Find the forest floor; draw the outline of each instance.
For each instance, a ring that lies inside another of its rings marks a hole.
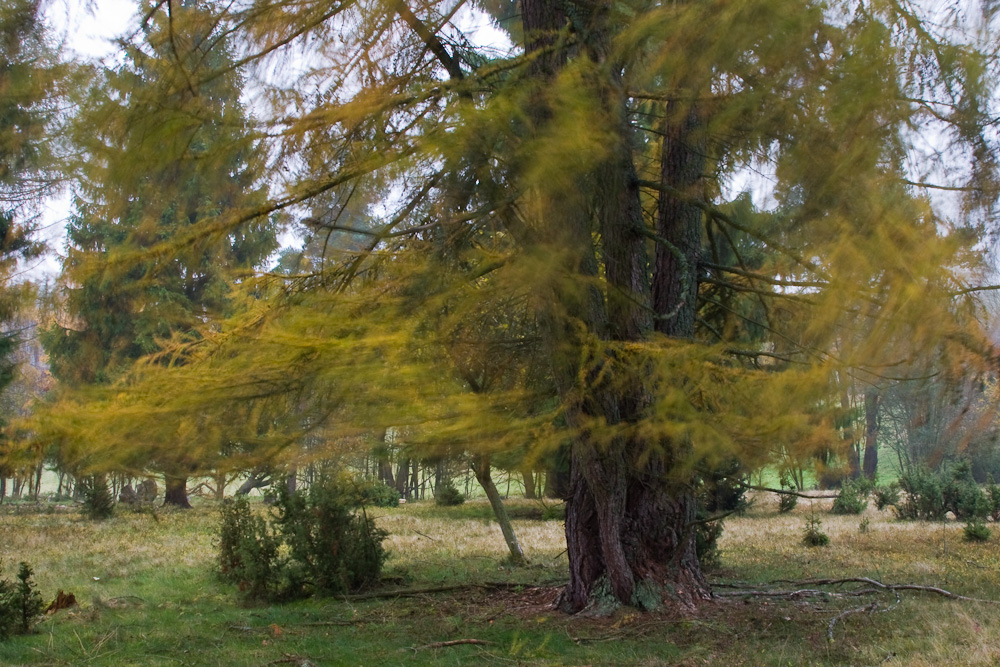
[[[963,541],[963,524],[903,522],[870,507],[860,516],[829,515],[829,500],[801,501],[792,513],[779,514],[773,496],[761,493],[745,516],[728,518],[720,544],[720,564],[708,572],[719,599],[691,613],[643,613],[624,608],[606,616],[566,616],[551,607],[568,570],[559,507],[528,501],[511,501],[517,533],[531,564],[512,568],[505,563],[505,544],[485,502],[440,509],[428,501],[377,511],[378,523],[390,533],[383,587],[365,594],[276,605],[246,604],[234,587],[220,583],[214,575],[218,510],[207,499],[190,511],[121,512],[103,523],[84,520],[76,508],[52,503],[0,505],[0,552],[4,578],[13,578],[19,560],[29,561],[47,602],[60,590],[73,593],[80,605],[46,616],[33,634],[0,642],[0,665],[203,665],[320,667],[330,665],[831,665],[994,665],[1000,663],[1000,604],[947,598],[931,590],[885,589],[866,581],[820,586],[815,579],[867,578],[879,583],[937,587],[966,597],[1000,601],[1000,529],[984,544]],[[810,548],[801,543],[808,517],[819,518],[830,546]]]

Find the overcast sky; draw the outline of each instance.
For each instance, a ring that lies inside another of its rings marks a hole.
[[[98,61],[113,56],[116,50],[115,38],[129,30],[137,7],[136,0],[52,0],[45,9],[45,21],[52,31],[53,40],[62,44],[68,58],[77,57],[83,60]],[[55,279],[60,269],[60,256],[64,251],[64,230],[66,221],[71,209],[70,194],[66,191],[60,196],[44,203],[42,227],[39,236],[49,244],[50,252],[41,260],[25,269],[25,276],[35,280],[40,280],[47,276]]]

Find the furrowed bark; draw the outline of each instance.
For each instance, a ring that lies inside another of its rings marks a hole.
[[[577,47],[596,62],[588,89],[611,138],[608,152],[572,193],[550,190],[541,194],[545,236],[531,241],[558,249],[567,278],[552,288],[551,300],[558,305],[538,316],[552,349],[553,370],[560,393],[567,404],[566,419],[574,434],[565,526],[571,578],[558,604],[570,613],[611,602],[653,608],[666,601],[688,607],[711,596],[696,556],[693,524],[696,508],[692,475],[678,476],[672,464],[690,451],[691,443],[664,443],[671,454],[640,463],[638,454],[662,444],[642,440],[629,426],[644,420],[651,397],[642,360],[628,346],[645,340],[654,331],[653,311],[659,315],[655,328],[673,337],[693,338],[698,256],[702,230],[702,211],[682,201],[668,198],[661,204],[659,232],[672,243],[658,249],[653,287],[659,301],[653,304],[639,194],[620,66],[604,60],[609,50],[602,35],[600,11],[593,9],[594,32],[577,36],[583,44]],[[525,0],[522,4],[527,53],[537,53],[534,75],[543,78],[557,76],[566,52],[544,50],[556,44],[556,35],[570,23],[555,0]],[[704,153],[694,149],[698,118],[669,119],[663,157],[663,183],[687,193],[700,185],[704,169]],[[543,92],[537,93],[531,113],[536,132],[544,132],[551,115]],[[619,435],[597,440],[586,426],[592,419],[609,427],[622,426]],[[613,383],[602,379],[601,370],[610,363],[615,367]],[[592,288],[603,265],[605,292]]]

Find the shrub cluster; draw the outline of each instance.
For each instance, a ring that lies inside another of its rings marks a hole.
[[[781,494],[779,497],[779,513],[787,513],[793,510],[797,506],[798,500],[798,496],[790,494]]]
[[[803,537],[803,542],[806,546],[815,547],[827,546],[830,541],[829,537],[821,529],[822,525],[820,520],[815,515],[811,515],[806,521]]]
[[[450,483],[447,484],[440,484],[435,491],[435,501],[438,506],[454,506],[463,504],[467,498]]]
[[[255,514],[245,497],[223,503],[219,542],[220,574],[224,580],[237,584],[243,593],[252,599],[285,600],[317,595],[333,595],[359,589],[377,582],[387,555],[382,543],[387,534],[373,525],[360,504],[360,495],[352,485],[330,480],[311,485],[306,492],[291,493],[282,487],[277,496],[273,515],[268,518]]]
[[[779,494],[779,513],[785,513],[791,512],[798,504],[798,495],[788,494]],[[794,490],[795,486],[790,475],[787,470],[781,470],[779,478],[779,483],[782,490]]]
[[[868,480],[862,479],[858,480],[843,482],[839,495],[834,500],[831,511],[833,514],[844,515],[860,514],[867,506],[868,502],[866,498],[872,484]]]
[[[888,485],[875,486],[873,493],[876,508],[881,511],[890,506],[896,506],[899,502],[900,486],[896,481]]]
[[[44,606],[41,596],[37,591],[35,584],[32,580],[33,572],[27,563],[21,562],[19,568],[16,582],[0,579],[0,640],[4,640],[13,634],[26,634],[30,632],[34,623],[41,614]]]
[[[973,479],[970,465],[966,462],[961,462],[935,473],[925,468],[916,468],[901,476],[899,484],[905,495],[893,508],[900,519],[923,520],[942,520],[950,510],[958,520],[981,522],[987,517],[995,514],[1000,517],[1000,489],[984,491]]]
[[[365,481],[355,485],[354,490],[358,497],[358,501],[361,506],[392,507],[398,507],[401,496],[397,489],[380,480],[375,480],[371,481]]]

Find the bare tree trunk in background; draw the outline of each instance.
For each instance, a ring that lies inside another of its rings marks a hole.
[[[215,498],[218,502],[225,498],[225,490],[230,479],[226,473],[221,471],[217,471],[213,476],[213,480],[215,484]]]
[[[405,457],[400,457],[399,463],[397,469],[395,481],[396,482],[395,487],[401,497],[409,499],[408,489],[407,486],[409,479],[409,469],[410,459]]]
[[[535,478],[533,472],[530,467],[525,467],[521,469],[522,477],[523,475],[524,491],[525,489],[524,495],[526,499],[536,499],[537,495],[535,485]]]
[[[863,464],[863,473],[867,479],[874,480],[876,476],[878,464],[877,439],[879,428],[878,414],[880,402],[880,395],[877,388],[871,387],[865,391],[865,417],[866,421],[865,432],[865,446]]]
[[[508,514],[492,478],[490,465],[491,461],[488,455],[480,455],[473,458],[472,467],[478,481],[486,493],[509,550],[511,562],[516,565],[522,565],[527,562],[515,534]]]

